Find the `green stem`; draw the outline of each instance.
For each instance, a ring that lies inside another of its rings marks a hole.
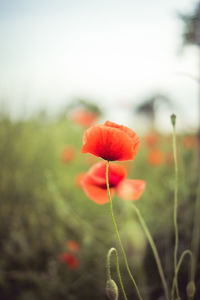
[[[110,206],[110,211],[111,215],[115,230],[117,236],[121,249],[125,263],[126,268],[129,275],[132,281],[137,293],[139,299],[142,300],[142,297],[140,293],[136,283],[131,273],[128,263],[126,255],[122,244],[118,229],[117,224],[115,220],[114,213],[113,214],[113,209],[112,200],[110,194],[109,181],[108,177],[109,161],[107,161],[106,170],[106,180],[108,195]]]
[[[171,299],[174,299],[175,286],[176,282],[176,278],[178,278],[178,273],[181,266],[182,262],[184,258],[187,254],[190,256],[191,264],[190,279],[192,282],[192,276],[194,265],[194,260],[192,252],[189,250],[184,250],[182,254],[176,267],[175,274],[176,272],[176,276],[174,276],[172,287],[171,295]],[[192,300],[192,298],[190,299]]]
[[[175,128],[176,119],[175,115],[171,115],[171,120],[173,116],[174,118],[174,123],[172,120],[173,130],[173,154],[174,158],[175,174],[175,182],[174,201],[174,212],[173,217],[174,223],[175,237],[174,256],[174,278],[176,290],[177,297],[178,299],[180,298],[179,293],[178,283],[176,271],[177,263],[178,244],[179,240],[178,231],[177,214],[178,202],[178,169],[177,158],[176,139],[176,126]]]
[[[152,249],[156,262],[161,279],[166,299],[169,300],[169,295],[167,283],[165,277],[160,259],[157,249],[150,232],[139,210],[135,205],[133,202],[133,207],[136,213],[142,227],[146,235]]]
[[[116,256],[116,267],[118,278],[121,288],[123,295],[125,300],[129,300],[128,299],[126,295],[125,291],[121,277],[119,265],[119,261],[118,254],[117,250],[115,248],[111,248],[108,253],[107,256],[107,278],[110,279],[111,279],[111,273],[110,268],[111,270],[110,263],[110,258],[112,253],[115,252]]]

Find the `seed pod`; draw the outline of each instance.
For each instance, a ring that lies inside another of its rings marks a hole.
[[[118,300],[118,288],[114,280],[110,279],[108,281],[107,279],[106,286],[106,293],[107,297],[111,300]]]
[[[176,123],[176,116],[177,115],[173,114],[171,116],[171,122],[174,127]]]
[[[187,296],[190,298],[194,297],[195,292],[196,288],[195,287],[195,283],[192,281],[190,281],[187,285],[186,289],[187,293]]]

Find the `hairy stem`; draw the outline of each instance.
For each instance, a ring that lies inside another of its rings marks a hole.
[[[175,177],[175,182],[174,201],[174,212],[173,217],[174,223],[175,237],[174,256],[174,277],[173,281],[175,281],[175,285],[177,297],[178,299],[180,298],[179,293],[178,283],[176,270],[177,266],[177,262],[178,246],[179,239],[178,232],[177,214],[178,202],[178,169],[177,158],[176,139],[176,129],[175,125],[176,121],[176,116],[172,114],[171,119],[173,127],[173,153],[174,159]]]
[[[159,255],[157,249],[150,232],[139,210],[135,205],[133,202],[133,207],[143,229],[146,235],[152,249],[156,262],[161,279],[165,296],[166,299],[169,300],[169,295],[167,283],[163,270]]]
[[[121,277],[119,265],[119,261],[118,254],[117,250],[115,248],[111,248],[108,252],[107,257],[107,278],[110,279],[111,279],[111,273],[110,268],[111,270],[110,263],[110,258],[113,252],[114,253],[116,254],[116,269],[118,277],[118,278],[122,292],[125,300],[129,300],[128,299],[126,295],[125,291]]]
[[[110,206],[110,211],[111,215],[115,230],[120,246],[123,256],[126,268],[129,275],[132,281],[139,299],[142,300],[142,297],[135,281],[132,274],[131,273],[128,263],[126,255],[121,240],[118,229],[117,224],[115,220],[114,214],[113,211],[112,198],[111,200],[109,185],[108,173],[109,169],[109,161],[107,161],[106,170],[106,180],[108,195]]]
[[[178,273],[184,258],[187,254],[190,256],[191,263],[190,280],[192,280],[192,274],[194,266],[194,260],[192,252],[189,250],[184,250],[180,258],[176,267],[175,273],[176,271],[176,276],[174,276],[172,287],[171,295],[171,299],[174,299],[175,286],[176,282],[176,278],[178,278]]]

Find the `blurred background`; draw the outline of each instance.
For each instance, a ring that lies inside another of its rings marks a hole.
[[[109,211],[108,205],[99,206],[86,197],[80,185],[80,178],[99,159],[80,153],[84,130],[94,124],[102,123],[107,119],[130,127],[140,135],[141,141],[140,149],[134,162],[123,163],[127,170],[129,178],[146,180],[146,190],[137,203],[152,233],[160,254],[168,284],[172,284],[173,270],[173,247],[174,243],[173,214],[174,172],[170,116],[174,112],[177,116],[177,132],[179,175],[179,211],[178,218],[180,229],[179,257],[183,250],[192,248],[196,259],[196,292],[195,300],[200,299],[200,263],[198,259],[199,249],[199,204],[200,144],[198,139],[200,130],[200,5],[198,1],[180,0],[159,1],[97,0],[66,0],[50,1],[0,0],[0,162],[0,300],[65,299],[107,299],[104,290],[106,279],[105,261],[108,249],[113,246],[118,247]],[[160,280],[151,250],[130,204],[114,196],[114,209],[127,255],[144,300],[164,299]],[[188,269],[189,261],[185,260],[180,273],[181,298],[186,300],[185,289],[189,276]],[[121,260],[122,274],[129,299],[137,297]],[[117,281],[113,259],[113,277]]]
[[[71,101],[77,98],[84,98],[101,105],[104,110],[105,116],[119,122],[130,122],[133,116],[128,114],[135,106],[157,94],[164,94],[174,106],[160,105],[157,121],[158,128],[169,129],[168,114],[172,111],[178,113],[180,126],[186,128],[195,128],[198,119],[197,106],[197,85],[191,77],[199,77],[199,56],[197,47],[184,47],[186,41],[183,37],[184,27],[184,20],[179,15],[192,15],[197,5],[197,1],[178,0],[172,1],[141,1],[137,3],[130,1],[69,1],[65,0],[53,1],[36,1],[10,0],[0,2],[0,28],[1,49],[0,58],[1,68],[0,72],[1,80],[1,102],[14,116],[24,117],[42,109],[52,113],[59,112]],[[138,125],[135,120],[134,127]]]

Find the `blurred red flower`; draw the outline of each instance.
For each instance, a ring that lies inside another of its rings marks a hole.
[[[92,200],[98,204],[103,204],[109,201],[108,197],[106,181],[106,162],[100,162],[95,164],[83,178],[81,183],[84,190],[87,196]],[[144,189],[144,185],[141,185],[141,193],[136,195],[138,193],[139,187],[138,185],[136,190],[136,184],[133,183],[134,180],[128,180],[129,184],[127,184],[129,191],[129,198],[125,193],[126,186],[122,185],[123,192],[120,187],[121,183],[125,181],[126,175],[127,175],[126,170],[124,167],[114,163],[109,163],[109,169],[108,176],[111,198],[114,193],[115,188],[117,192],[123,199],[134,200],[138,199]],[[130,190],[132,190],[132,195],[130,191]]]
[[[88,127],[92,126],[97,119],[98,117],[98,115],[92,112],[90,112],[84,109],[76,109],[76,110],[72,112],[71,116],[72,120],[78,124],[79,125],[84,127]]]
[[[61,253],[59,257],[61,259],[59,260],[66,264],[69,268],[74,270],[78,268],[79,266],[79,261],[74,255],[67,252],[63,253]]]
[[[61,159],[63,163],[68,163],[72,161],[74,159],[76,150],[75,151],[75,147],[71,145],[72,146],[68,146],[62,151],[61,155]]]
[[[66,242],[66,246],[70,251],[74,252],[78,252],[80,250],[80,246],[76,241],[72,240],[69,240]]]
[[[103,204],[109,201],[107,193],[106,178],[106,162],[100,162],[91,167],[91,168],[88,173],[84,176],[81,183],[84,190],[88,197],[94,201],[98,204]],[[119,183],[122,180],[126,177],[126,169],[119,165],[112,163],[109,166],[109,181],[110,191],[111,197],[112,197],[114,190],[114,189]]]
[[[144,143],[149,147],[155,147],[157,144],[159,140],[158,134],[157,136],[156,133],[152,132],[150,132],[148,133],[144,136]]]
[[[159,165],[163,163],[165,158],[164,154],[161,150],[157,149],[153,149],[149,151],[148,156],[148,160],[149,164],[154,165]]]
[[[102,158],[109,161],[115,161],[134,160],[135,156],[138,152],[140,140],[137,134],[126,126],[121,125],[108,121],[103,124],[94,126],[86,130],[86,131],[83,137],[83,146],[81,152],[84,153],[90,153],[94,155]]]

